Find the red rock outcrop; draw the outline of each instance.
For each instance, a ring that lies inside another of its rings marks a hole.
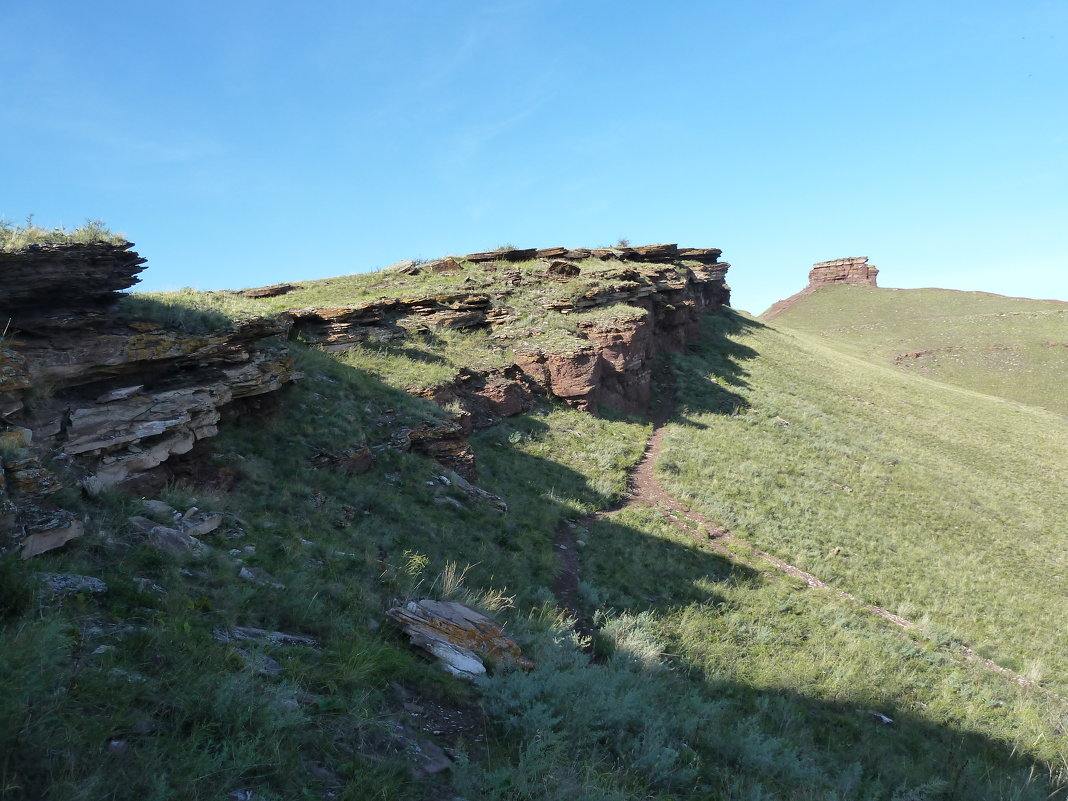
[[[289,321],[252,319],[230,330],[200,334],[183,332],[147,320],[125,319],[113,309],[119,291],[133,284],[144,260],[124,244],[42,245],[0,255],[0,318],[9,321],[0,348],[0,432],[25,431],[20,447],[5,450],[2,466],[7,528],[17,538],[61,523],[42,501],[60,485],[54,473],[41,466],[41,459],[56,459],[70,480],[80,479],[88,489],[134,481],[175,454],[187,453],[197,441],[215,435],[222,408],[236,400],[275,391],[295,377],[284,341]]]
[[[636,264],[607,275],[601,286],[572,300],[555,301],[549,309],[564,312],[625,304],[619,316],[598,322],[579,324],[579,335],[589,342],[588,346],[563,350],[527,347],[516,350],[516,363],[541,390],[574,406],[596,413],[602,404],[629,413],[646,413],[651,393],[652,363],[657,353],[683,350],[698,334],[698,314],[728,305],[730,297],[724,278],[729,265],[714,262],[721,253],[717,248],[698,251],[701,258],[712,260],[711,264],[678,263],[685,257],[675,256],[677,262],[664,266]],[[673,245],[657,245],[646,257],[671,259]],[[631,248],[640,254],[646,248]]]
[[[531,389],[595,413],[602,403],[627,412],[644,413],[650,397],[652,360],[658,352],[683,349],[696,336],[699,313],[729,305],[730,290],[724,279],[730,265],[718,261],[722,251],[716,248],[679,248],[675,243],[592,249],[513,249],[471,254],[450,262],[460,270],[465,263],[482,272],[495,273],[494,283],[505,290],[490,294],[476,292],[443,294],[419,298],[385,298],[351,307],[307,309],[287,313],[297,333],[327,350],[344,350],[358,343],[401,339],[418,329],[499,329],[514,322],[516,316],[509,307],[510,293],[550,282],[556,285],[585,280],[584,269],[574,262],[596,259],[610,263],[597,268],[587,290],[576,294],[549,293],[542,302],[546,312],[565,314],[621,304],[620,317],[578,327],[578,336],[589,343],[563,350],[539,346],[536,335],[516,349],[515,369],[509,375],[469,374],[451,385],[421,394],[443,403],[458,399],[477,425],[528,409]],[[524,273],[512,264],[541,259],[545,270]],[[478,399],[471,389],[475,382],[483,381],[491,394]]]
[[[565,401],[577,408],[597,412],[596,392],[599,388],[603,366],[600,351],[591,345],[568,351],[550,351],[534,348],[516,350],[516,364],[533,382],[541,391]]]
[[[809,284],[799,292],[787,298],[778,301],[762,314],[762,318],[768,320],[772,319],[787,310],[799,299],[825,286],[844,285],[877,286],[876,280],[879,270],[873,265],[867,264],[869,257],[849,257],[823,262],[815,263],[809,273]]]
[[[867,264],[869,257],[849,257],[814,264],[809,274],[809,286],[813,288],[830,285],[840,284],[877,286],[876,282],[878,270],[874,265]]]
[[[483,371],[461,369],[454,380],[445,385],[422,390],[408,390],[414,394],[443,406],[459,405],[464,412],[457,421],[468,435],[473,430],[489,427],[503,418],[518,415],[532,408],[534,398],[530,381],[522,370],[514,365],[503,370]]]

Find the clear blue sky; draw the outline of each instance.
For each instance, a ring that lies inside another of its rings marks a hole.
[[[150,262],[141,289],[239,287],[365,271],[403,259],[484,250],[509,242],[520,247],[664,242],[723,248],[737,307],[756,312],[803,287],[812,261],[868,254],[888,287],[936,286],[1068,299],[1068,2],[914,2],[627,2],[620,0],[309,2],[41,2],[6,3],[0,15],[0,144],[5,155],[0,181],[0,217],[50,226],[99,217],[128,235]]]

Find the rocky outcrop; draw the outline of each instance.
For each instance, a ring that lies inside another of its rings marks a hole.
[[[345,307],[301,309],[200,332],[147,319],[151,311],[117,313],[120,292],[134,284],[144,261],[129,244],[37,245],[0,256],[0,320],[6,321],[0,344],[0,533],[28,553],[40,553],[82,534],[76,520],[49,506],[49,498],[63,486],[78,482],[90,493],[109,485],[143,486],[165,464],[190,460],[198,443],[215,435],[225,409],[257,405],[295,377],[285,340],[295,335],[331,351],[443,330],[485,329],[505,347],[514,343],[515,363],[501,370],[462,370],[446,385],[419,392],[426,398],[460,411],[444,422],[394,430],[389,441],[378,445],[426,454],[470,482],[478,475],[467,436],[474,430],[529,409],[539,392],[594,412],[603,404],[634,412],[644,411],[649,401],[652,359],[659,351],[683,348],[696,333],[698,313],[730,302],[719,249],[681,249],[672,244],[590,249],[511,249],[395,266],[400,275],[456,276],[454,291],[417,296],[395,296]],[[532,319],[530,303],[541,306],[545,315],[605,311],[584,315],[569,336],[575,347],[545,346],[534,329],[522,334],[516,321]],[[366,449],[316,455],[314,462],[357,474],[369,469],[374,454]],[[273,298],[295,289],[291,284],[245,291],[250,298]]]
[[[514,365],[501,370],[481,371],[461,368],[454,380],[445,385],[409,391],[441,406],[459,406],[463,411],[457,420],[466,435],[474,430],[488,427],[507,417],[515,416],[531,409],[534,401],[534,389],[523,370]]]
[[[386,298],[349,307],[317,308],[294,310],[283,315],[303,338],[319,344],[326,351],[341,351],[363,342],[377,342],[403,338],[413,329],[426,328],[449,330],[463,330],[487,325],[491,302],[489,297],[482,294],[461,292],[436,295],[418,298]]]
[[[289,284],[281,284],[267,287],[247,289],[243,293],[246,297],[254,299],[275,297],[287,294],[296,289],[296,286]]]
[[[483,660],[488,658],[497,669],[510,668],[533,669],[534,664],[524,657],[519,645],[505,631],[499,622],[467,605],[456,602],[425,599],[410,602],[403,607],[393,607],[386,614],[399,625],[409,637],[411,644],[437,659],[443,668],[453,675],[469,679],[476,679],[486,674],[488,670]]]
[[[49,244],[31,245],[21,250],[10,252],[0,251],[0,312],[6,316],[16,314],[21,317],[59,309],[79,309],[85,312],[105,308],[116,300],[118,292],[132,286],[140,280],[137,276],[146,260],[131,250],[132,243],[127,242],[120,245],[101,243],[75,244]]]
[[[505,340],[516,315],[510,306],[513,294],[540,295],[544,313],[567,314],[620,305],[620,314],[600,322],[579,324],[576,335],[583,344],[564,350],[540,345],[536,334],[516,346],[515,367],[492,374],[465,372],[451,385],[419,393],[440,403],[458,400],[478,427],[529,408],[531,392],[551,395],[579,408],[596,412],[602,403],[627,412],[644,413],[650,397],[652,360],[659,352],[682,349],[696,337],[699,313],[729,305],[730,291],[724,278],[730,265],[718,261],[722,251],[716,248],[679,248],[675,243],[595,249],[506,249],[441,260],[451,272],[469,270],[468,281],[479,273],[493,275],[494,292],[460,292],[416,298],[385,298],[350,307],[305,309],[288,313],[295,333],[327,350],[340,351],[361,343],[404,339],[411,331],[484,328]],[[516,263],[542,260],[544,270],[520,270]],[[559,286],[575,283],[579,291],[561,292]],[[582,264],[592,259],[607,262],[594,268]],[[557,289],[539,293],[538,288],[549,285]]]
[[[822,287],[840,285],[877,286],[876,280],[879,270],[873,265],[867,264],[869,257],[850,257],[815,263],[809,273],[809,284],[802,290],[787,298],[778,301],[770,307],[761,315],[763,319],[770,320],[789,309],[799,299],[816,291]]]
[[[620,315],[594,323],[579,323],[578,334],[590,344],[565,350],[526,346],[516,348],[516,362],[539,389],[578,408],[596,413],[602,404],[629,413],[646,413],[650,399],[653,360],[658,353],[682,350],[698,336],[698,313],[717,309],[729,304],[729,289],[724,280],[728,264],[686,266],[677,264],[664,267],[623,267],[600,286],[576,298],[552,303],[549,310],[566,312],[621,304]],[[701,251],[710,258],[718,258],[719,250]]]
[[[289,321],[254,319],[228,330],[204,334],[186,333],[148,320],[124,319],[113,310],[119,291],[133,284],[144,260],[125,245],[94,244],[86,245],[48,245],[0,254],[0,318],[8,322],[0,348],[0,432],[25,431],[21,442],[3,450],[0,517],[6,517],[8,541],[64,529],[71,522],[49,510],[45,499],[61,485],[57,469],[68,482],[78,480],[89,490],[136,480],[176,454],[186,453],[200,440],[215,435],[222,410],[233,401],[275,391],[295,377],[285,344]],[[55,460],[56,470],[44,467],[46,460]]]
[[[593,399],[599,387],[603,364],[598,350],[592,345],[568,351],[548,351],[537,348],[516,349],[516,364],[542,392],[558,398],[578,408],[596,412],[596,403]]]
[[[840,284],[877,286],[876,282],[878,270],[874,265],[867,264],[869,257],[849,257],[814,264],[809,274],[809,287],[818,288],[823,286]]]
[[[502,262],[520,262],[535,259],[550,259],[583,260],[591,258],[605,260],[631,261],[647,263],[665,263],[681,261],[690,261],[705,264],[716,264],[722,252],[719,248],[680,248],[675,244],[655,244],[635,247],[625,246],[591,249],[571,249],[560,247],[537,249],[518,249],[504,248],[493,251],[468,254],[461,260],[473,263]]]

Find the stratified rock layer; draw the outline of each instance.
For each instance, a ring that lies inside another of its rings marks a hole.
[[[105,306],[116,299],[118,291],[129,288],[140,280],[136,276],[145,260],[132,250],[132,242],[118,245],[104,243],[31,245],[21,250],[10,252],[0,251],[0,315],[7,317],[27,311],[58,308],[83,309]]]
[[[589,249],[512,249],[444,258],[427,264],[403,263],[392,270],[406,276],[424,272],[457,277],[454,288],[426,295],[386,297],[346,307],[298,309],[202,333],[115,313],[120,291],[134,284],[144,261],[130,245],[46,245],[0,255],[0,314],[9,321],[0,345],[0,436],[11,440],[0,454],[0,530],[11,540],[55,548],[76,534],[71,517],[49,507],[48,499],[64,482],[80,481],[87,491],[150,480],[160,465],[215,434],[224,409],[235,401],[274,392],[295,377],[285,339],[297,336],[330,352],[444,330],[483,330],[512,348],[515,363],[486,370],[463,369],[445,384],[416,393],[455,411],[450,420],[392,431],[379,446],[427,454],[467,482],[478,478],[474,455],[467,438],[471,431],[530,409],[537,395],[548,395],[595,413],[602,404],[630,412],[646,412],[650,397],[652,361],[658,352],[682,349],[697,336],[698,313],[728,304],[730,296],[718,248],[680,248],[675,244]],[[529,310],[532,301],[547,316],[587,312],[564,339],[546,339]],[[374,453],[319,454],[318,461],[357,474],[370,468]],[[248,291],[250,297],[273,297],[294,290],[289,284]],[[63,481],[43,465],[54,458],[62,467]],[[523,315],[536,322],[521,329],[515,323]]]
[[[588,344],[566,350],[541,345],[536,334],[517,344],[515,367],[492,373],[467,372],[450,386],[419,393],[440,403],[461,402],[477,427],[530,408],[531,393],[546,394],[595,413],[602,404],[637,414],[647,410],[651,388],[651,365],[656,353],[683,349],[698,333],[698,314],[730,304],[730,290],[724,279],[730,264],[719,262],[719,248],[680,248],[674,244],[592,249],[511,249],[471,254],[425,265],[404,264],[401,270],[435,269],[434,265],[448,261],[450,272],[468,269],[495,273],[501,292],[454,292],[415,298],[384,298],[350,307],[301,309],[287,313],[297,334],[327,350],[340,351],[361,343],[404,339],[411,330],[487,329],[496,334],[514,321],[509,293],[550,281],[554,285],[584,280],[583,268],[576,263],[592,259],[608,263],[597,268],[595,286],[571,296],[550,295],[543,303],[545,313],[566,314],[620,305],[619,315],[596,324],[580,324],[577,335]],[[534,274],[516,269],[513,265],[537,259],[544,263],[544,271]]]
[[[25,431],[18,448],[4,454],[0,463],[0,523],[15,539],[60,530],[71,522],[47,508],[46,497],[61,486],[55,474],[42,466],[41,459],[56,457],[89,490],[136,480],[175,454],[187,453],[197,441],[215,435],[222,409],[236,399],[272,392],[294,377],[284,341],[289,321],[254,319],[231,329],[201,335],[167,328],[147,320],[122,320],[112,309],[120,290],[133,285],[144,261],[128,244],[38,245],[0,255],[0,312],[6,320],[6,333],[0,344],[0,434]]]
[[[876,280],[879,271],[875,266],[868,264],[868,257],[848,257],[814,264],[809,274],[809,286],[813,288],[829,285],[841,284],[877,286]]]

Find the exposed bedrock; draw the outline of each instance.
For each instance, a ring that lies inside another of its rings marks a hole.
[[[875,266],[868,264],[868,257],[848,257],[814,264],[809,274],[809,287],[814,288],[829,285],[840,284],[877,286],[876,280],[879,271]]]
[[[459,400],[476,427],[528,409],[531,391],[556,397],[574,406],[596,412],[601,405],[639,414],[647,410],[651,388],[652,361],[659,352],[682,350],[696,336],[699,313],[728,306],[731,292],[724,279],[730,264],[718,262],[721,251],[716,248],[679,248],[674,243],[642,246],[593,249],[546,248],[500,250],[447,259],[451,270],[493,271],[504,290],[496,293],[464,292],[405,299],[386,298],[349,307],[304,309],[288,313],[296,333],[328,350],[343,350],[360,343],[402,339],[412,330],[484,329],[496,332],[515,321],[508,302],[516,288],[584,281],[587,277],[577,263],[592,259],[610,262],[585,289],[567,297],[547,292],[543,304],[546,313],[566,314],[620,305],[620,315],[599,322],[578,324],[577,336],[589,344],[565,349],[539,345],[537,335],[517,346],[514,369],[496,373],[464,373],[451,385],[419,393],[443,403]],[[513,265],[537,259],[544,261],[543,273],[522,272]],[[404,264],[403,271],[435,270],[436,262],[426,265]],[[481,395],[471,389],[480,382],[489,388]]]
[[[147,321],[122,319],[114,309],[118,291],[133,284],[144,260],[126,244],[94,244],[35,246],[0,256],[0,314],[7,331],[0,344],[0,437],[8,441],[0,457],[0,492],[9,536],[25,536],[65,522],[43,501],[62,484],[54,472],[43,467],[42,460],[55,459],[67,481],[80,480],[88,490],[137,480],[173,455],[189,452],[197,441],[215,435],[222,410],[233,401],[278,390],[295,376],[285,343],[288,321],[253,319],[229,331],[192,335]]]
[[[459,412],[442,423],[393,431],[388,446],[424,453],[472,481],[478,473],[467,438],[470,432],[530,409],[537,395],[548,395],[595,413],[602,405],[640,414],[648,407],[653,360],[659,352],[682,349],[696,337],[699,313],[728,305],[730,297],[719,249],[681,249],[673,244],[595,249],[556,248],[502,251],[403,267],[407,275],[419,270],[460,277],[455,290],[417,297],[384,298],[347,307],[303,309],[246,321],[224,331],[196,333],[118,313],[120,292],[134,284],[144,261],[129,244],[42,245],[0,255],[0,532],[0,549],[22,544],[24,555],[39,553],[79,535],[81,525],[48,501],[59,488],[79,482],[90,493],[108,485],[142,486],[204,451],[200,444],[216,434],[221,417],[239,407],[269,406],[274,393],[296,377],[286,340],[296,336],[331,351],[443,330],[483,330],[513,347],[514,364],[491,370],[461,369],[449,383],[416,393]],[[515,293],[522,291],[525,306],[540,298],[545,317],[583,313],[559,346],[531,331],[518,335]],[[331,454],[353,474],[367,469],[370,453]],[[264,295],[283,295],[289,284],[264,289]]]

